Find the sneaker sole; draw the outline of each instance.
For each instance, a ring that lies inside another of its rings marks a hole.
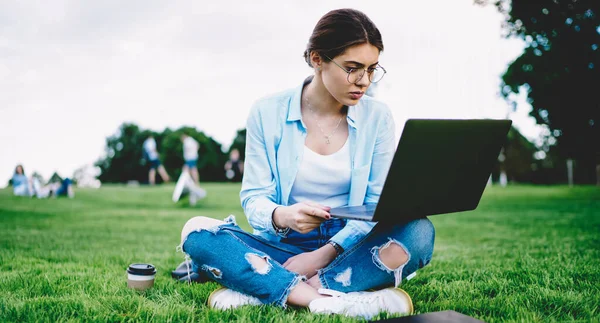
[[[221,287],[215,290],[210,294],[207,302],[208,302],[207,306],[212,309],[214,309],[213,302],[212,303],[213,297],[214,297],[220,292],[226,289],[225,287]],[[411,304],[412,306],[412,303]]]
[[[410,309],[408,314],[411,315],[413,314],[414,310],[413,304],[412,300],[410,296],[407,292],[402,289],[398,288],[393,288],[393,291],[402,297],[405,297],[408,301],[410,305]]]

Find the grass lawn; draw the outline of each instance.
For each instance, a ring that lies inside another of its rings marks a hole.
[[[166,321],[325,322],[356,321],[345,317],[313,315],[304,309],[281,309],[270,306],[249,307],[221,312],[206,308],[207,295],[219,286],[214,283],[186,285],[170,279],[170,271],[183,260],[183,255],[175,251],[183,224],[192,216],[202,215],[221,219],[233,213],[243,228],[250,229],[239,205],[237,184],[205,184],[209,196],[193,208],[182,202],[175,204],[169,201],[173,186],[143,187],[105,186],[99,190],[77,190],[75,199],[53,199],[41,200],[13,197],[10,189],[0,190],[0,322],[25,321],[48,322],[65,321]],[[582,321],[600,321],[600,189],[596,187],[554,187],[512,186],[505,189],[488,187],[477,211],[431,217],[436,229],[435,251],[431,264],[401,286],[412,296],[417,313],[451,309],[488,322],[512,321],[523,322]],[[126,268],[132,262],[151,262],[158,268],[155,288],[141,293],[126,288]]]

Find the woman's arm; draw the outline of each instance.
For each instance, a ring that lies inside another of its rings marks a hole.
[[[305,233],[317,227],[324,221],[330,218],[327,207],[308,201],[287,206],[279,206],[279,186],[275,175],[277,166],[274,147],[268,146],[275,144],[264,139],[275,136],[266,132],[262,125],[266,122],[276,122],[270,119],[266,121],[261,117],[261,109],[254,107],[247,122],[245,170],[240,196],[243,208],[250,224],[256,230],[270,233],[277,236],[284,237],[290,229],[298,232]],[[273,225],[274,222],[281,229],[279,233]]]

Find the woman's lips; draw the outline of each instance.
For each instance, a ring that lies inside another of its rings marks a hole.
[[[364,92],[350,92],[350,97],[354,100],[360,99],[363,96]]]

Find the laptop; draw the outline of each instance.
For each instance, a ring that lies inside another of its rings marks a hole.
[[[474,210],[478,205],[500,151],[506,141],[512,122],[508,120],[474,119],[468,120],[410,119],[406,122],[377,204],[332,208],[329,212],[333,217],[366,221],[399,223],[432,215]]]

